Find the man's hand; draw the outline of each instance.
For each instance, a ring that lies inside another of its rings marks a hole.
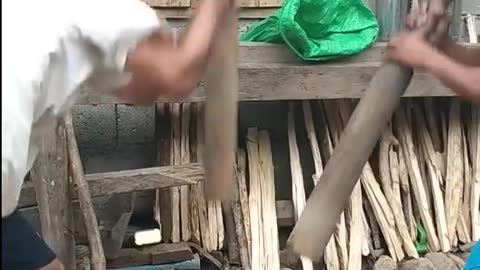
[[[430,56],[436,52],[436,49],[432,46],[417,32],[404,32],[391,39],[388,45],[387,50],[387,57],[397,62],[402,65],[414,68],[424,68],[429,60]]]

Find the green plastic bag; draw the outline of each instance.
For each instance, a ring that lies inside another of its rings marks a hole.
[[[272,16],[258,23],[241,36],[241,41],[262,42],[285,44],[301,59],[309,61],[321,61],[330,60],[359,53],[374,43],[377,37],[379,27],[374,13],[360,0],[285,0],[282,7]]]

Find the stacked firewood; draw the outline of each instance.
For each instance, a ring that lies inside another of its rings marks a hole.
[[[157,190],[154,209],[155,217],[162,232],[163,241],[176,243],[189,241],[201,243],[203,248],[209,252],[223,249],[225,233],[221,204],[217,201],[207,201],[203,194],[203,183],[196,185],[176,187],[165,190]],[[157,126],[161,126],[162,130],[157,134],[158,142],[159,163],[163,165],[176,165],[202,161],[203,125],[198,115],[203,115],[201,104],[174,103],[157,105]]]

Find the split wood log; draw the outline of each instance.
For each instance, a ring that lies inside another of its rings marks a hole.
[[[402,150],[400,147],[398,154],[399,167],[401,188],[401,192],[403,208],[409,231],[411,237],[411,241],[415,241],[417,237],[416,223],[414,215],[412,198],[411,196],[409,178],[409,174],[404,155]]]
[[[358,182],[353,191],[351,196],[349,205],[350,211],[350,226],[349,243],[348,270],[362,270],[362,243],[364,239],[363,229],[362,212],[362,197],[361,184]]]
[[[404,108],[400,108],[395,116],[396,123],[395,127],[397,135],[399,138],[404,158],[406,162],[410,177],[410,183],[413,190],[423,224],[426,230],[430,249],[435,252],[440,249],[439,241],[437,236],[431,214],[431,212],[420,171],[419,166],[419,162],[414,150],[413,137],[411,125],[407,120]]]
[[[362,241],[364,237],[363,233],[362,210],[362,197],[361,184],[359,181],[354,188],[350,199],[350,203],[349,207],[350,211],[350,222],[347,223],[350,225],[349,236],[348,267],[346,268],[349,270],[358,270],[362,268]],[[352,113],[352,108],[348,101],[338,101],[337,105],[342,125],[342,129],[346,124]],[[362,232],[359,234],[355,232]]]
[[[157,157],[157,161],[158,165],[171,165],[170,157],[171,153],[171,124],[170,105],[165,103],[159,103],[155,105],[155,130]],[[162,239],[170,239],[172,227],[171,220],[171,208],[170,191],[167,189],[156,189],[155,191],[154,218],[156,221],[161,232]],[[135,179],[130,179],[131,182],[136,182]]]
[[[472,184],[470,201],[472,236],[472,240],[476,241],[480,240],[480,220],[479,215],[480,193],[480,108],[476,105],[472,105],[471,109],[472,119],[469,126],[470,139],[469,139],[472,168]],[[469,40],[470,43],[478,43],[478,34],[476,26],[476,17],[469,13],[466,18]]]
[[[249,246],[246,234],[251,232],[246,229],[245,216],[244,216],[240,194],[240,182],[246,179],[240,180],[241,178],[245,178],[245,164],[246,160],[245,153],[242,149],[239,149],[235,165],[235,180],[233,188],[233,192],[232,209],[234,218],[236,235],[239,246],[239,252],[242,268],[242,269],[247,270],[251,270],[250,263]]]
[[[171,121],[172,121],[171,138],[171,165],[179,165],[181,161],[181,104],[175,102],[172,106]],[[170,240],[174,243],[180,242],[181,238],[181,231],[180,202],[180,187],[170,187],[171,212],[172,226]]]
[[[334,147],[338,142],[342,128],[341,127],[342,125],[340,115],[338,108],[334,102],[327,101],[329,102],[323,102],[325,117],[328,124],[324,126],[326,126],[329,132],[327,137],[328,153],[330,157],[333,152]],[[336,230],[334,234],[336,242],[338,246],[338,256],[341,269],[348,269],[348,241],[346,225],[344,212],[343,211],[338,222],[336,225]]]
[[[434,98],[425,98],[425,106],[426,122],[429,132],[431,138],[432,144],[436,152],[440,152],[444,149],[443,145],[444,147],[443,141],[441,137],[441,127],[439,127],[440,123],[437,118],[435,118],[437,111],[435,108]]]
[[[262,210],[264,219],[263,226],[265,257],[266,264],[264,269],[280,269],[280,260],[279,255],[280,249],[279,245],[278,230],[276,210],[275,191],[275,186],[274,169],[271,146],[270,139],[267,131],[261,130],[258,135],[259,145],[259,153],[261,173]]]
[[[416,128],[419,140],[418,144],[425,157],[425,160],[428,173],[427,177],[428,177],[432,189],[434,210],[435,209],[436,226],[438,233],[439,243],[442,251],[446,252],[450,251],[450,245],[448,237],[447,224],[445,213],[445,207],[443,199],[443,194],[441,188],[441,177],[442,179],[441,169],[436,165],[435,160],[436,156],[432,141],[425,122],[425,117],[418,105],[414,109]]]
[[[223,201],[222,204],[222,208],[225,222],[225,226],[227,245],[227,253],[229,260],[230,264],[235,265],[241,265],[240,250],[239,252],[240,247],[238,241],[235,226],[236,228],[235,221],[233,211],[231,203]]]
[[[400,204],[401,208],[400,209],[402,215],[406,225],[406,221],[405,216],[403,212],[403,207],[401,197],[400,179],[400,175],[397,150],[396,152],[395,148],[399,149],[398,148],[398,140],[395,139],[395,144],[391,146],[388,152],[388,157],[390,169],[390,174],[392,182],[392,191],[395,198]]]
[[[369,201],[368,200],[364,200],[363,204],[365,209],[365,212],[369,222],[371,230],[372,238],[373,249],[378,251],[381,247],[380,234],[380,230],[374,214],[373,211],[372,207]]]
[[[40,141],[39,153],[30,172],[30,176],[32,180],[35,191],[30,198],[33,202],[35,198],[38,204],[40,220],[40,231],[43,239],[68,269],[75,269],[76,264],[75,253],[75,240],[72,234],[74,227],[74,214],[72,202],[73,189],[69,177],[67,145],[65,127],[63,121],[58,121],[48,134],[43,135]]]
[[[361,182],[368,199],[372,206],[373,211],[388,247],[390,255],[395,261],[400,261],[405,257],[402,249],[400,239],[399,241],[395,227],[395,219],[386,198],[384,196],[369,164],[367,162],[361,176]]]
[[[314,185],[317,185],[320,177],[323,171],[323,164],[319,146],[317,138],[313,121],[312,109],[309,101],[303,101],[302,104],[305,122],[306,129],[309,140],[313,158],[314,159],[315,175],[312,176]],[[336,270],[340,268],[337,251],[335,245],[335,239],[332,235],[327,245],[324,256],[324,259],[327,270]],[[361,199],[359,203],[361,204]],[[360,260],[361,263],[361,257]]]
[[[462,147],[464,175],[463,179],[463,189],[461,198],[461,202],[460,211],[457,224],[457,234],[460,242],[465,243],[471,242],[471,222],[469,204],[470,206],[470,198],[472,186],[471,185],[472,176],[467,143],[466,134],[463,123],[461,123],[462,137]]]
[[[388,126],[385,131],[380,142],[379,159],[380,175],[383,191],[388,199],[389,204],[391,208],[397,229],[405,251],[407,255],[415,258],[419,257],[415,247],[411,240],[408,228],[404,216],[400,199],[398,195],[393,190],[393,182],[391,173],[393,173],[389,157],[391,148],[393,145],[398,143],[392,133],[390,125]]]
[[[215,37],[214,44],[214,50],[210,56],[209,65],[206,76],[207,87],[208,86],[205,110],[205,155],[204,162],[206,173],[205,186],[205,194],[207,199],[211,200],[230,199],[232,195],[232,189],[234,165],[234,156],[236,145],[239,77],[237,65],[238,49],[238,21],[236,13],[236,1],[230,1],[230,6],[224,22],[218,30]],[[217,203],[217,216],[221,214],[221,208],[220,203]]]
[[[334,144],[338,143],[341,128],[340,117],[338,113],[338,109],[333,102],[325,102],[324,104],[326,117],[328,120],[328,125],[325,125],[327,132],[327,137],[328,153],[330,157],[333,152]],[[336,245],[337,243],[337,253],[341,269],[348,269],[348,241],[346,224],[345,215],[343,211],[338,222],[336,225],[336,230],[334,234]]]
[[[261,203],[262,198],[260,178],[260,159],[258,149],[258,133],[256,129],[252,128],[247,130],[246,146],[247,150],[250,186],[249,204],[251,228],[252,247],[251,256],[251,266],[252,270],[258,270],[262,269],[263,262],[265,255],[263,247],[264,245],[264,240],[262,231],[263,223]]]
[[[190,163],[190,143],[189,139],[190,127],[190,122],[191,112],[189,103],[181,103],[180,116],[180,164],[186,164]],[[190,186],[180,186],[180,215],[181,233],[181,237],[183,242],[189,241],[192,237],[192,233],[191,229],[196,225],[190,224],[194,216],[190,214]]]
[[[209,220],[209,215],[207,203],[204,194],[204,183],[202,182],[198,184],[196,197],[198,204],[199,221],[201,236],[202,246],[209,252],[213,251],[214,247],[212,243],[212,236],[210,228],[211,223],[216,225],[216,218],[213,222]],[[197,162],[202,162],[204,153],[204,118],[200,116],[202,113],[204,108],[202,103],[197,103],[195,112],[196,118],[196,154]],[[217,235],[215,231],[215,236]]]
[[[222,250],[224,245],[225,237],[225,230],[222,212],[221,209],[221,201],[218,201],[218,200],[214,202],[216,213],[217,225],[218,241],[217,246],[218,250]]]
[[[470,203],[472,230],[472,240],[477,242],[480,238],[480,220],[479,216],[480,194],[480,107],[476,106],[472,106],[471,110],[472,112],[472,119],[470,123],[470,143],[472,159],[472,165],[473,169],[471,202]]]
[[[247,188],[246,173],[247,175],[247,160],[246,153],[244,149],[238,149],[237,171],[238,187],[238,193],[241,205],[243,220],[246,241],[247,243],[246,247],[248,252],[249,264],[250,266],[252,255],[252,246],[250,218],[249,203]]]
[[[79,197],[80,207],[82,211],[84,221],[88,236],[91,253],[91,264],[93,270],[106,270],[106,262],[99,228],[95,212],[87,182],[84,175],[83,167],[78,150],[78,147],[72,122],[71,115],[68,115],[65,120],[65,126],[67,138],[67,144],[69,160],[70,173],[76,188]]]
[[[362,230],[363,236],[362,251],[362,255],[366,257],[373,253],[374,249],[373,248],[373,244],[371,236],[371,232],[365,212],[366,211],[362,211],[362,224],[363,222]],[[363,202],[362,205],[363,207]]]
[[[300,159],[299,151],[297,143],[296,133],[295,116],[295,103],[289,101],[288,108],[288,117],[287,121],[288,127],[288,137],[289,149],[290,165],[292,181],[292,198],[294,206],[294,216],[296,221],[300,218],[305,206],[306,202],[306,198],[304,184],[303,174]],[[313,264],[311,260],[307,257],[301,256],[302,270],[313,270]]]
[[[447,144],[447,172],[445,194],[445,202],[447,222],[449,240],[453,245],[454,237],[456,231],[458,218],[461,208],[460,206],[461,202],[461,197],[463,194],[463,156],[462,137],[460,111],[460,102],[457,100],[453,100],[450,104],[449,117],[448,139]]]

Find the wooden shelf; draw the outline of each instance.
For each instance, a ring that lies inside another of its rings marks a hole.
[[[284,100],[355,98],[361,98],[370,80],[384,58],[386,43],[378,43],[360,54],[334,62],[309,64],[299,61],[285,46],[257,43],[241,43],[239,57],[240,91],[239,96],[241,101]],[[453,92],[444,86],[435,78],[423,71],[416,71],[411,83],[404,96],[409,97],[420,97],[453,96]],[[101,95],[101,91],[87,91],[79,99],[77,104],[119,104],[126,103],[119,99],[109,96]],[[205,100],[205,85],[202,81],[193,95],[185,98],[176,100],[159,100],[159,102],[193,102]],[[479,45],[465,45],[466,47],[479,48]]]

